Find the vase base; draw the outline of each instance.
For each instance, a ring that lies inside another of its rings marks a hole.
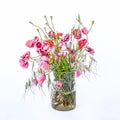
[[[70,111],[75,109],[75,105],[71,106],[65,106],[67,107],[59,106],[52,105],[52,108],[59,111]]]

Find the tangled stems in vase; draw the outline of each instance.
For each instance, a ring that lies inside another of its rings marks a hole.
[[[75,92],[74,88],[75,82],[75,77],[79,77],[82,74],[92,71],[92,67],[96,61],[94,58],[94,53],[95,53],[94,49],[90,46],[90,41],[88,40],[88,36],[93,26],[94,22],[92,20],[91,25],[89,29],[83,25],[83,23],[80,18],[79,14],[76,19],[76,23],[71,29],[71,30],[66,33],[58,32],[55,27],[53,23],[53,18],[51,15],[49,20],[45,15],[45,27],[43,28],[37,25],[32,22],[30,22],[36,29],[37,33],[38,31],[38,36],[36,36],[32,39],[27,41],[25,44],[31,51],[31,52],[29,51],[25,52],[21,57],[19,61],[21,67],[24,68],[28,68],[31,62],[32,71],[32,75],[26,83],[26,90],[34,86],[37,87],[42,87],[44,81],[47,81],[48,85],[48,87],[51,87],[52,95],[52,99],[54,102],[53,106],[58,106],[60,105],[65,107],[66,106],[70,106],[75,105],[75,101],[72,99],[75,98]],[[54,79],[52,82],[50,75],[52,71],[54,75]],[[35,50],[35,56],[33,56],[32,51],[33,50]]]
[[[60,110],[64,111],[74,109],[76,105],[76,98],[75,83],[75,71],[71,71],[73,72],[54,72],[53,75],[54,73],[54,78],[51,85],[51,95],[52,103],[52,107],[58,110]],[[59,82],[58,80],[59,78]]]

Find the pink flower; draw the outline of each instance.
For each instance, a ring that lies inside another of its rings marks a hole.
[[[37,79],[33,79],[32,81],[33,85],[37,85],[38,83]]]
[[[43,52],[44,51],[48,51],[50,47],[48,46],[50,45],[44,44],[42,47]]]
[[[50,48],[54,47],[54,42],[53,44],[52,40],[45,40],[44,43],[45,44],[49,46]]]
[[[41,59],[43,61],[48,61],[48,57],[46,56],[42,56]]]
[[[67,51],[62,51],[64,52],[58,53],[59,58],[60,57],[65,57],[69,54],[68,53]]]
[[[82,33],[86,35],[88,34],[88,31],[86,27],[83,27],[81,30]]]
[[[30,56],[30,51],[27,51],[26,53],[21,56],[21,58],[25,60],[29,60]]]
[[[94,49],[90,48],[92,47],[86,46],[85,48],[87,52],[88,52],[93,55],[95,53]]]
[[[82,38],[82,34],[81,34],[80,30],[76,29],[74,29],[73,34],[75,38],[75,39],[79,39]]]
[[[38,84],[42,85],[46,78],[45,74],[39,73],[37,76],[37,80]]]
[[[45,71],[49,71],[50,70],[50,66],[48,62],[44,61],[41,61],[39,65],[41,69]]]
[[[82,37],[81,31],[80,33],[77,33],[75,37],[77,39],[83,38]]]
[[[55,32],[54,31],[50,31],[49,33],[48,31],[48,36],[55,38]]]
[[[58,46],[61,48],[63,47],[63,42],[60,42]]]
[[[70,37],[69,33],[67,34],[65,34],[62,39],[63,42],[69,41]]]
[[[19,62],[21,67],[24,68],[28,68],[29,63],[28,62],[28,61],[23,60],[25,59],[20,59]]]
[[[33,48],[35,43],[35,41],[33,40],[28,40],[25,45],[30,48]]]
[[[79,40],[78,43],[79,48],[81,49],[86,45],[87,41],[86,39],[81,39],[83,40]]]
[[[78,78],[81,74],[82,73],[78,70],[76,70],[76,77]]]
[[[41,48],[42,47],[42,43],[40,42],[36,42],[36,46],[37,48]]]
[[[71,61],[72,63],[75,62],[75,55],[72,55],[71,57]]]
[[[37,50],[36,50],[39,55],[44,56],[48,56],[48,52],[42,48],[43,49],[37,48]]]
[[[70,53],[73,54],[75,53],[75,50],[74,49],[70,49]]]
[[[34,38],[34,42],[35,40],[36,42],[39,41],[39,37],[37,36],[35,36]]]
[[[56,81],[56,88],[60,89],[62,87],[62,83],[59,79],[59,81]]]

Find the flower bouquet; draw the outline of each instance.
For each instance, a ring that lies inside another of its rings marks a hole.
[[[91,72],[93,63],[97,61],[94,58],[94,49],[89,46],[89,43],[88,36],[91,30],[94,23],[94,21],[91,22],[91,25],[89,29],[84,26],[80,18],[79,14],[76,19],[76,23],[71,29],[68,33],[63,33],[56,30],[53,23],[53,18],[51,15],[49,19],[45,16],[44,15],[45,21],[45,27],[43,28],[37,25],[32,22],[30,22],[36,29],[38,33],[38,36],[36,36],[32,39],[27,41],[25,44],[30,50],[34,49],[36,55],[32,56],[31,52],[29,51],[22,55],[19,61],[21,67],[24,68],[28,68],[28,67],[31,62],[32,66],[32,76],[27,82],[26,80],[25,89],[30,89],[35,86],[36,87],[42,87],[45,80],[48,84],[48,88],[50,88],[51,98],[52,107],[58,110],[70,110],[75,108],[76,102],[75,80],[75,78],[81,76],[79,75],[84,74],[87,72]]]

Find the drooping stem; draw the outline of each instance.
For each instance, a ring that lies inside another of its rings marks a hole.
[[[90,30],[89,28],[88,33],[90,32],[94,24],[94,20],[92,20]]]

